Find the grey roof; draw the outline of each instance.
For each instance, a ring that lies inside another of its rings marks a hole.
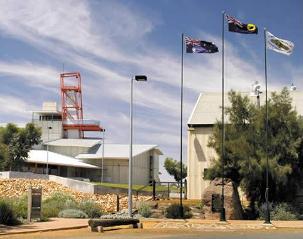
[[[78,159],[60,154],[49,151],[47,157],[47,151],[45,150],[30,150],[28,156],[28,157],[25,161],[29,163],[34,163],[45,164],[48,162],[49,165],[56,165],[73,167],[82,168],[92,168],[96,169],[101,168],[94,165],[89,164],[85,163]]]
[[[51,141],[44,144],[51,146],[65,146],[80,147],[84,147],[89,148],[94,146],[97,144],[101,143],[101,140],[89,139],[60,139],[52,141]]]
[[[217,93],[200,93],[200,94],[192,112],[188,121],[188,125],[213,125],[216,121],[221,119],[222,94],[219,92]],[[303,91],[291,91],[290,94],[293,100],[292,104],[294,108],[298,113],[299,115],[303,115]],[[250,96],[250,92],[241,92],[243,96],[247,96],[254,102],[256,102],[256,97]],[[265,92],[260,95],[260,101],[263,105],[265,101]],[[225,98],[225,106],[231,106],[226,93]],[[271,94],[269,91],[268,96],[269,98]]]
[[[127,144],[104,144],[104,158],[119,159],[128,159],[129,157],[129,145]],[[151,150],[156,150],[159,155],[163,155],[163,154],[157,147],[157,145],[140,145],[134,144],[133,147],[133,156],[136,156]],[[98,150],[95,154],[80,154],[75,158],[84,159],[102,158],[102,149],[103,149],[102,145],[101,145]]]

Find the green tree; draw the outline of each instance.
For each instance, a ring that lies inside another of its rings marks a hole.
[[[232,90],[229,94],[229,99],[231,103],[231,107],[227,107],[226,114],[230,122],[225,125],[226,132],[225,141],[225,177],[229,178],[242,187],[252,204],[256,202],[260,203],[265,201],[266,163],[266,107],[264,105],[259,108],[246,97],[242,96]],[[303,128],[302,120],[297,114],[291,105],[292,100],[287,89],[285,88],[279,93],[273,93],[268,102],[269,121],[268,138],[269,180],[270,188],[269,199],[275,202],[286,201],[292,198],[296,191],[300,182],[301,169],[303,156],[302,152],[302,138]],[[221,170],[222,164],[221,153],[221,136],[222,122],[217,122],[209,142],[209,146],[214,148],[219,156],[219,160],[213,160],[212,167],[208,170],[204,176],[207,179],[212,179],[216,177],[221,177]]]
[[[173,176],[176,181],[180,181],[181,179],[181,165],[179,161],[174,160],[171,158],[166,158],[164,163],[164,167],[168,173],[172,176]],[[182,179],[186,178],[187,176],[187,168],[183,163],[182,165]]]
[[[40,136],[41,138],[41,133],[39,129],[35,127],[32,123],[28,123],[24,129],[20,129],[13,124],[9,124],[5,127],[0,129],[0,166],[1,170],[5,169],[14,170],[20,170],[24,160],[28,157],[28,153],[32,146],[40,143],[41,141]]]

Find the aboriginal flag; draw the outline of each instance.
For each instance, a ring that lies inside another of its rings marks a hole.
[[[251,23],[247,24],[241,23],[240,21],[233,17],[228,15],[226,15],[226,17],[228,24],[228,28],[230,32],[233,32],[245,34],[258,34],[258,29],[256,25]]]
[[[200,40],[196,40],[189,37],[185,37],[186,51],[186,53],[214,53],[218,52],[218,48],[214,43]]]

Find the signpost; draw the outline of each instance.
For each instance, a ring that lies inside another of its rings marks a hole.
[[[28,203],[27,218],[28,222],[31,222],[32,219],[37,219],[41,220],[41,211],[42,193],[42,188],[35,188],[29,187],[28,190]]]

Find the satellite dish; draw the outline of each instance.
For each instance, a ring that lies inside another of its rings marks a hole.
[[[256,96],[256,97],[260,95],[262,93],[261,88],[261,83],[260,85],[258,81],[256,81],[252,86],[252,90],[250,95],[252,96]]]
[[[296,90],[296,86],[292,83],[290,87],[290,91],[295,91]]]

